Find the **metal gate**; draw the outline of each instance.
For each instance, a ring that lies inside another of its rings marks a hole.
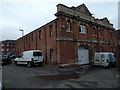
[[[88,64],[89,62],[89,51],[87,47],[79,47],[78,50],[78,64],[81,64],[79,65],[84,64]]]

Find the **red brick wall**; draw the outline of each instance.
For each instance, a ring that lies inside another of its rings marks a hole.
[[[103,43],[99,44],[99,47],[102,46],[101,52],[115,52],[115,46],[117,43],[117,41],[115,37],[113,35],[111,38],[111,34],[115,33],[114,32],[114,30],[103,28],[105,27],[101,27],[89,24],[90,23],[87,23],[75,20],[62,16],[58,16],[59,21],[57,21],[61,23],[60,24],[59,29],[58,27],[59,32],[58,34],[59,38],[65,38],[69,40],[67,40],[59,41],[60,49],[59,53],[60,58],[59,59],[60,63],[65,63],[63,64],[69,63],[76,62],[78,58],[78,47],[81,46],[88,46],[89,48],[89,60],[91,61],[93,59],[94,53],[94,47],[98,45],[96,43],[83,42],[77,41],[72,42],[74,41],[69,41],[70,37],[72,39],[85,40],[96,41],[98,40],[96,36],[94,36],[95,31],[97,28],[99,32],[98,34],[100,34],[99,41],[108,42],[106,43],[111,43],[113,44],[109,44]],[[79,31],[79,25],[82,24],[83,24],[87,26],[87,34],[81,34]],[[67,20],[70,20],[71,22],[71,33],[66,32],[67,30]],[[95,26],[95,29],[94,28]]]
[[[17,40],[16,43],[16,48],[17,56],[19,56],[21,52],[29,50],[42,50],[43,52],[44,58],[46,63],[47,61],[48,63],[51,62],[50,59],[50,49],[53,49],[53,63],[56,63],[56,25],[55,20],[45,25],[40,28],[39,28],[32,32]],[[51,24],[53,28],[52,31],[53,29],[53,34],[54,35],[50,36],[49,28]],[[41,35],[40,33],[41,30]],[[32,39],[33,36],[33,41]]]
[[[58,16],[57,19],[56,19],[49,23],[39,28],[32,32],[17,40],[16,44],[16,48],[17,56],[22,52],[28,50],[38,49],[43,51],[45,62],[50,63],[51,63],[50,58],[50,49],[54,50],[53,51],[53,59],[52,63],[61,63],[59,64],[73,63],[78,61],[78,47],[83,46],[88,46],[89,48],[89,57],[90,61],[93,59],[95,48],[93,48],[97,46],[96,42],[92,42],[98,40],[96,36],[94,36],[95,30],[100,28],[102,30],[97,30],[100,31],[100,35],[99,40],[105,42],[112,43],[114,44],[110,44],[102,43],[98,45],[101,46],[102,46],[102,52],[114,52],[117,41],[115,37],[111,37],[111,35],[114,31],[115,30],[110,30],[102,27],[102,28],[98,26],[97,25],[97,29],[95,25],[94,25],[87,23],[86,23],[82,21],[74,20],[70,18],[62,16]],[[81,34],[79,31],[79,25],[82,24],[83,24],[87,26],[87,34]],[[67,30],[67,20],[70,20],[71,22],[71,32],[66,32]],[[50,34],[50,25],[52,25],[53,34],[51,37]],[[83,42],[78,40],[84,40],[93,41],[91,42]],[[55,40],[59,38],[67,39],[65,40]],[[41,38],[40,40],[39,32],[41,29]],[[33,35],[33,42],[32,39],[32,33]],[[113,47],[113,49],[110,48]],[[22,40],[23,38],[23,42]]]
[[[2,45],[2,49],[4,49],[4,51],[2,51],[2,54],[7,55],[7,53],[11,52],[15,52],[15,45],[10,46],[4,45],[3,47]],[[8,48],[9,51],[7,51]],[[14,50],[13,51],[13,49],[14,49]]]

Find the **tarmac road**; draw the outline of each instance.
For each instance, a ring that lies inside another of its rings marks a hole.
[[[78,68],[66,68],[61,69],[57,67],[54,65],[46,65],[33,67],[29,68],[25,66],[16,66],[13,64],[5,66],[2,68],[3,74],[2,72],[3,80],[2,85],[6,88],[117,88],[118,86],[117,69],[116,67],[111,68],[95,67],[88,65],[82,66]]]

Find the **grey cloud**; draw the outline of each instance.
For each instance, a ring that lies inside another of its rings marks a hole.
[[[80,2],[79,0],[75,2],[61,1],[57,1],[46,3],[44,3],[48,1],[40,2],[23,2],[19,3],[15,2],[9,3],[0,3],[1,10],[2,14],[2,19],[0,15],[0,19],[2,20],[2,24],[0,20],[0,24],[1,23],[3,39],[19,39],[17,38],[21,37],[21,32],[19,32],[19,29],[21,29],[25,30],[25,34],[26,34],[47,23],[56,18],[54,15],[55,14],[57,10],[56,5],[59,3],[65,4],[67,6],[77,6],[83,3],[85,3],[88,8],[89,9],[91,13],[95,14],[95,17],[102,18],[106,16],[110,21],[111,23],[115,24],[115,27],[117,27],[116,22],[117,18],[116,13],[118,11],[115,11],[117,3],[110,3],[108,2],[104,3],[98,2],[100,3],[94,2]],[[15,32],[11,32],[12,29]]]

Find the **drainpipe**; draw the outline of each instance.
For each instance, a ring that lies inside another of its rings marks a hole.
[[[57,54],[58,50],[57,45],[57,39],[56,41],[56,65],[58,62],[58,58],[57,56],[58,52]],[[56,40],[57,38],[57,27],[58,23],[57,25],[57,20],[56,18],[55,22],[56,34]]]
[[[46,60],[44,61],[46,65],[47,61],[47,38],[46,31],[46,26],[44,32],[45,30],[45,58]]]

